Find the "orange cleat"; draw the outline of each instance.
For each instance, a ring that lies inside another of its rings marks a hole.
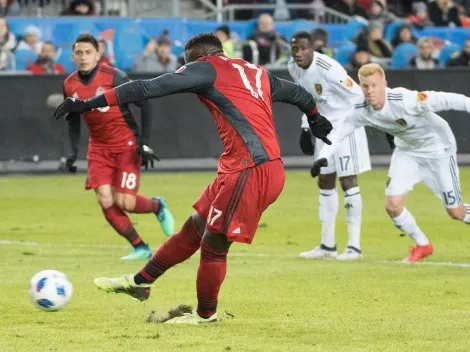
[[[432,255],[433,251],[433,247],[431,243],[430,243],[426,245],[417,245],[413,247],[410,247],[410,255],[402,261],[407,262],[417,262],[424,258],[429,256]]]

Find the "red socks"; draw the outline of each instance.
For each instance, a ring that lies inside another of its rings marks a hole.
[[[109,223],[119,234],[125,238],[134,246],[136,246],[143,243],[142,239],[136,231],[129,218],[120,208],[115,205],[107,209],[103,209],[103,213],[106,219]]]
[[[151,199],[140,195],[136,195],[136,201],[134,210],[131,212],[139,214],[146,213],[157,213],[160,207],[160,204],[158,200]]]
[[[190,217],[185,223],[180,231],[174,234],[166,240],[164,244],[160,247],[143,269],[134,278],[136,284],[146,283],[150,283],[154,281],[165,272],[169,268],[184,261],[190,257],[199,249],[202,235],[199,231],[192,217]]]
[[[217,308],[218,294],[221,286],[225,278],[227,263],[227,252],[218,252],[202,241],[201,248],[201,258],[197,278],[197,292],[198,304],[197,311],[198,315],[204,318],[208,318],[216,313]]]

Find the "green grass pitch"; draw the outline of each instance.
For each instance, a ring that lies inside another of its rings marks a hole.
[[[409,198],[408,208],[435,245],[435,254],[421,264],[410,265],[393,263],[405,257],[412,242],[409,238],[401,238],[384,211],[385,170],[375,170],[359,177],[364,201],[363,242],[364,259],[360,262],[312,261],[296,258],[299,252],[312,248],[319,242],[318,191],[307,171],[289,171],[284,192],[276,203],[264,214],[260,228],[252,245],[233,244],[228,260],[228,274],[221,290],[219,309],[220,322],[203,326],[174,326],[145,322],[151,311],[163,312],[179,304],[195,304],[195,280],[199,258],[198,253],[188,261],[172,269],[161,278],[148,301],[140,303],[124,295],[105,294],[94,287],[93,278],[100,276],[114,276],[136,272],[145,262],[122,263],[119,258],[128,252],[125,241],[113,232],[102,216],[93,194],[84,190],[84,176],[36,177],[0,177],[0,351],[81,351],[85,352],[112,351],[260,351],[265,352],[348,351],[470,351],[470,265],[453,266],[448,263],[470,263],[470,227],[448,218],[440,201],[425,186],[419,185]],[[176,216],[179,227],[190,213],[193,202],[215,175],[207,173],[175,174],[144,174],[140,193],[150,196],[163,195]],[[26,292],[32,274],[45,269],[55,269],[65,272],[74,284],[75,293],[70,305],[61,312],[47,313],[33,307]],[[165,240],[154,215],[130,215],[142,237],[155,248]],[[347,240],[344,208],[338,214],[337,241],[339,250],[343,249]],[[461,179],[464,198],[470,199],[470,169],[461,168]]]

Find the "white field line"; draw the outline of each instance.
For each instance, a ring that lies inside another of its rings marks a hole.
[[[0,240],[0,245],[24,246],[37,247],[65,247],[88,248],[113,248],[126,249],[130,246],[103,244],[89,244],[67,243],[41,243],[33,241]],[[441,262],[435,262],[427,261],[411,264],[400,261],[381,260],[371,262],[382,264],[396,264],[419,265],[444,266],[470,268],[470,263]],[[229,256],[244,257],[264,257],[291,258],[295,258],[295,255],[283,254],[252,253],[232,252]]]

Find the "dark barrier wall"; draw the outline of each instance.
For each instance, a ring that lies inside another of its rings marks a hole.
[[[62,84],[64,77],[44,77],[0,76],[0,99],[1,119],[0,138],[1,142],[0,160],[18,159],[38,154],[41,159],[56,159],[66,154],[68,146],[65,136],[65,123],[51,118],[54,109],[47,106],[46,101],[51,94],[62,92]],[[222,149],[212,118],[193,94],[183,94],[154,100],[155,112],[152,145],[161,158],[193,157],[218,157]],[[470,71],[460,70],[438,70],[434,71],[387,71],[389,87],[402,87],[421,90],[437,90],[460,93],[470,96]],[[294,156],[299,154],[298,140],[301,113],[295,108],[284,104],[276,103],[274,107],[276,124],[283,155]],[[457,138],[460,153],[470,153],[470,115],[460,112],[446,112],[441,115],[448,120]],[[383,133],[375,130],[368,130],[371,154],[386,154],[390,152]],[[85,158],[88,131],[82,122],[82,139],[80,157]],[[276,76],[291,79],[286,71],[274,71]],[[131,75],[133,79],[152,77]],[[353,79],[357,79],[357,74],[352,74]]]

